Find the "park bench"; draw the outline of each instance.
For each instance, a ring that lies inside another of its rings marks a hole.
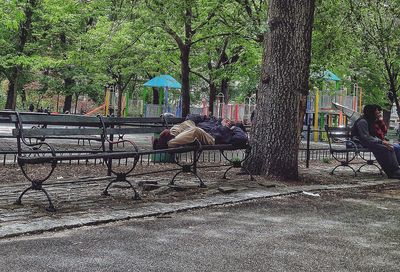
[[[9,112],[10,122],[16,124],[12,134],[16,137],[18,150],[17,161],[24,176],[30,181],[31,185],[23,191],[15,202],[20,205],[23,195],[30,190],[42,191],[46,195],[49,205],[47,210],[55,212],[55,208],[49,195],[43,187],[43,183],[48,180],[59,162],[66,161],[74,161],[96,159],[103,160],[108,170],[108,174],[113,177],[104,190],[102,195],[109,195],[108,191],[112,184],[119,182],[126,182],[134,193],[134,199],[140,199],[139,193],[127,177],[133,171],[142,155],[170,154],[179,168],[178,172],[174,175],[169,184],[173,185],[177,176],[182,173],[190,173],[197,177],[200,187],[206,187],[197,172],[197,165],[202,152],[206,150],[212,150],[219,151],[229,163],[229,167],[224,173],[223,178],[225,178],[228,171],[233,168],[242,167],[244,161],[248,160],[250,153],[249,145],[244,146],[222,145],[203,146],[197,141],[191,145],[174,148],[155,150],[140,149],[133,140],[126,139],[125,135],[143,133],[158,133],[174,124],[180,123],[185,119],[164,117],[158,118],[140,118],[96,117],[90,117],[75,115],[55,115]],[[51,139],[77,137],[96,137],[100,144],[100,148],[84,153],[77,154],[57,153],[53,143],[46,140]],[[245,156],[241,160],[229,158],[224,152],[239,149],[246,149]],[[29,167],[44,164],[49,166],[49,171],[39,177],[35,171],[29,171]],[[129,159],[133,160],[131,165],[122,171],[112,160]],[[178,154],[189,153],[193,156],[189,163],[180,162]],[[252,179],[251,174],[244,168]],[[38,139],[32,142],[31,139]]]
[[[330,173],[333,175],[335,170],[340,167],[346,167],[350,168],[353,172],[355,177],[359,171],[360,173],[362,168],[368,165],[374,166],[378,169],[381,176],[383,173],[381,169],[375,162],[375,160],[372,156],[372,152],[367,148],[363,147],[352,140],[350,127],[330,127],[326,125],[325,128],[327,135],[329,146],[330,153],[332,156],[339,164],[332,169]],[[362,162],[356,171],[351,165],[351,163],[355,163],[357,162],[356,158],[360,158]]]

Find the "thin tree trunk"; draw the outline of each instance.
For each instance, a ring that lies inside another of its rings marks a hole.
[[[117,107],[118,107],[117,113],[117,117],[121,117],[122,115],[122,96],[123,92],[122,79],[122,75],[119,73],[118,73],[116,85],[116,89],[115,91],[118,95]]]
[[[269,5],[269,17],[268,21],[269,29],[265,39],[264,61],[261,76],[261,87],[258,94],[256,118],[255,125],[252,129],[251,143],[252,147],[252,157],[248,166],[253,173],[285,180],[298,180],[298,155],[299,141],[298,132],[300,96],[308,94],[309,67],[311,56],[311,37],[315,4],[314,0],[270,0]]]
[[[56,108],[56,112],[59,112],[59,99],[60,95],[58,91],[57,93],[57,101]]]
[[[23,88],[22,87],[21,94],[21,98],[22,106],[25,110],[27,108],[26,101],[27,100],[26,97],[26,90]]]
[[[25,21],[19,26],[16,51],[17,51],[18,55],[23,55],[25,46],[29,36],[31,32],[32,22],[33,10],[37,3],[37,0],[29,0],[25,7],[24,13],[25,15]],[[7,94],[7,99],[5,108],[15,110],[16,106],[17,92],[19,87],[19,78],[23,68],[21,65],[17,65],[12,69],[11,76],[9,79],[10,82]]]
[[[222,78],[221,85],[221,92],[224,96],[224,104],[228,104],[229,100],[228,86],[229,80],[225,78],[223,80]]]
[[[66,95],[65,97],[63,109],[63,113],[66,113],[68,111],[70,113],[71,113],[72,103],[72,95]]]
[[[13,71],[9,80],[8,86],[7,97],[5,108],[6,109],[8,109],[15,110],[16,106],[16,100],[17,96],[16,95],[18,76],[18,72],[17,68],[13,68]]]
[[[65,97],[63,109],[63,113],[65,113],[67,111],[71,113],[72,103],[72,94],[67,94]],[[68,93],[74,84],[75,83],[73,79],[69,78],[65,78],[67,79],[64,79],[64,88]]]
[[[77,112],[78,102],[79,98],[79,94],[77,93],[75,93],[75,105],[74,114],[78,113]]]
[[[153,87],[152,89],[153,93],[153,104],[158,105],[160,103],[159,98],[159,93],[158,89]]]
[[[216,98],[216,94],[217,90],[214,82],[211,81],[209,85],[210,92],[209,99],[209,114],[210,116],[214,116],[214,103]]]
[[[190,112],[190,84],[189,75],[190,73],[189,64],[190,46],[184,46],[181,51],[181,65],[182,87],[181,91],[182,99],[182,117],[186,117]]]

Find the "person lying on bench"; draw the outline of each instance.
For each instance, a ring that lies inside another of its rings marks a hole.
[[[201,144],[207,145],[211,145],[215,144],[215,140],[210,134],[206,133],[203,129],[196,127],[195,123],[191,120],[187,120],[182,123],[174,126],[170,129],[166,129],[161,133],[159,138],[153,139],[153,150],[171,148],[185,145],[194,143],[196,139],[200,141]]]
[[[363,114],[354,124],[351,131],[352,137],[354,141],[360,143],[364,147],[369,148],[372,152],[380,165],[389,178],[400,179],[400,171],[399,164],[396,157],[393,146],[389,142],[384,139],[383,140],[378,138],[376,133],[376,129],[374,125],[376,121],[380,119],[380,107],[376,105],[366,105],[363,110]]]
[[[159,138],[153,140],[153,149],[158,149],[171,148],[191,144],[197,139],[202,145],[227,144],[243,145],[247,143],[247,135],[240,127],[232,126],[229,119],[224,119],[221,121],[209,120],[197,123],[197,127],[193,120],[187,120],[180,124],[173,126],[170,130],[166,129],[161,133]]]

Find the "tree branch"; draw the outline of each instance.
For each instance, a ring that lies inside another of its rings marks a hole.
[[[238,35],[241,33],[236,33],[232,32],[234,33],[223,33],[212,35],[206,36],[197,40],[194,41],[190,44],[192,45],[199,42],[209,39],[219,37],[224,37],[234,35]]]
[[[201,78],[209,84],[211,81],[198,72],[191,70],[190,69],[190,73],[191,73]]]

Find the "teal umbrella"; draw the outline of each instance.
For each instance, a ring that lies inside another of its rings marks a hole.
[[[181,89],[181,84],[171,76],[169,75],[160,75],[158,76],[153,78],[145,83],[144,86],[149,87],[159,88],[163,88],[164,90],[164,107],[163,112],[165,113],[170,111],[168,103],[168,89]]]
[[[325,70],[323,76],[323,77],[325,80],[334,81],[340,81],[341,79],[336,75],[332,72],[328,70]]]
[[[149,87],[163,88],[174,89],[179,89],[181,88],[181,84],[171,76],[169,75],[160,75],[153,78],[145,83],[144,86]]]
[[[316,79],[323,79],[327,81],[333,81],[337,82],[341,80],[339,77],[332,72],[328,70],[323,71],[325,72],[319,71],[321,72],[315,72],[311,74],[311,78]]]

